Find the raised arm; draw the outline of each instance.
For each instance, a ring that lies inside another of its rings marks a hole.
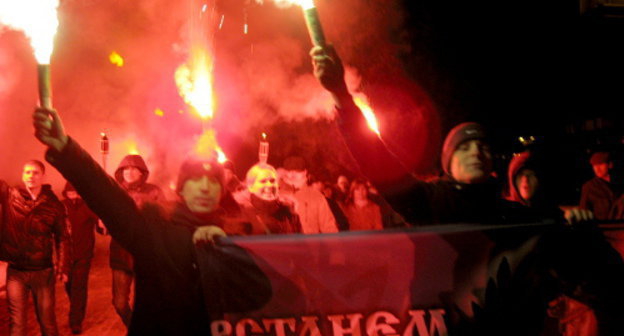
[[[314,74],[324,88],[332,94],[339,116],[339,125],[347,146],[358,163],[362,172],[377,188],[384,197],[397,194],[412,188],[418,182],[410,172],[406,170],[396,157],[387,149],[379,137],[368,129],[364,116],[354,102],[353,98],[349,92],[344,77],[344,70],[341,60],[332,46],[325,47],[314,47],[310,52],[314,69]]]
[[[141,236],[147,233],[144,221],[131,197],[120,187],[118,183],[105,172],[93,158],[74,141],[66,135],[61,119],[55,110],[39,108],[33,113],[33,123],[37,139],[48,147],[46,158],[68,181],[74,185],[77,191],[97,216],[102,219],[113,238],[129,251],[136,251],[141,245]]]

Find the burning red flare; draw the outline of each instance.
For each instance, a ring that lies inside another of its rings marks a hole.
[[[375,133],[379,136],[381,136],[377,119],[374,112],[370,106],[366,98],[364,97],[355,97],[354,100],[355,104],[359,107],[367,122],[369,128]]]
[[[59,24],[57,14],[58,0],[22,0],[18,1],[0,1],[0,22],[17,30],[22,30],[29,38],[37,60],[38,64],[50,64],[50,57],[53,51],[54,45],[54,38]]]
[[[191,51],[191,55],[189,61],[178,68],[175,73],[175,80],[180,94],[186,103],[192,107],[205,122],[214,118],[215,100],[213,89],[213,59],[206,49],[194,45]]]

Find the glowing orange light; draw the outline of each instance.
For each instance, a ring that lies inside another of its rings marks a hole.
[[[355,104],[358,106],[365,118],[370,129],[379,136],[381,135],[376,117],[374,112],[364,97],[355,97],[354,100]]]
[[[262,135],[263,140],[266,140],[267,136],[266,133],[263,132]]]
[[[192,107],[199,115],[204,120],[209,120],[213,118],[215,106],[215,99],[213,91],[213,60],[206,49],[196,46],[191,49],[190,60],[186,63],[179,66],[175,73],[175,80],[180,94],[186,103]]]
[[[162,109],[158,108],[157,108],[154,110],[154,114],[160,117],[163,117],[164,115],[164,111]]]
[[[113,51],[109,56],[109,60],[112,64],[117,66],[118,67],[123,67],[124,63],[124,60],[122,56],[115,51]]]
[[[22,30],[29,38],[37,60],[38,64],[50,64],[50,57],[53,51],[54,43],[54,39],[58,26],[58,19],[56,10],[59,4],[58,0],[22,0],[18,1],[0,1],[0,22],[13,28],[18,30]]]
[[[199,138],[196,144],[194,154],[198,157],[208,159],[213,159],[216,153],[216,158],[219,163],[227,162],[227,157],[217,142],[214,129],[206,129]]]
[[[217,161],[222,164],[226,162],[227,160],[227,158],[225,154],[220,147],[218,147],[216,148],[217,154]]]
[[[140,155],[137,144],[133,139],[128,139],[123,142],[123,146],[126,150],[127,154],[136,155]]]

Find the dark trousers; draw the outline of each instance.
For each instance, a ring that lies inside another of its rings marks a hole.
[[[123,270],[116,269],[112,269],[112,278],[113,306],[127,328],[130,324],[132,313],[132,309],[130,306],[130,300],[131,288],[134,277],[133,274]]]
[[[88,292],[88,279],[91,263],[91,258],[87,258],[73,261],[72,262],[68,276],[68,281],[65,285],[65,289],[69,298],[70,305],[69,316],[69,323],[70,327],[80,327],[84,319],[87,304]]]
[[[57,336],[58,332],[55,315],[55,275],[52,268],[36,271],[23,271],[15,269],[9,265],[7,272],[6,280],[8,307],[10,320],[10,336],[25,336],[27,333],[27,314],[28,294],[32,293],[37,319],[39,323],[41,334],[45,336]]]

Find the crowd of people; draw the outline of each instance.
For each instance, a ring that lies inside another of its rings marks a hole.
[[[258,288],[254,296],[243,300],[229,300],[228,293],[236,293],[242,281],[213,281],[215,262],[221,262],[218,276],[226,278],[239,271],[239,265],[225,262],[225,255],[236,246],[214,244],[226,235],[310,234],[456,223],[492,224],[525,223],[549,219],[571,224],[596,219],[622,219],[624,212],[624,196],[610,177],[611,161],[608,153],[596,152],[590,161],[596,176],[583,186],[580,206],[562,210],[549,194],[549,179],[540,158],[529,151],[514,156],[509,166],[507,194],[501,193],[503,183],[493,176],[493,158],[486,130],[478,123],[462,123],[453,128],[445,139],[441,155],[441,167],[445,175],[434,181],[419,181],[389,154],[376,136],[362,130],[365,121],[346,88],[343,66],[332,47],[315,47],[311,52],[315,74],[321,83],[334,97],[346,143],[358,162],[362,176],[336,176],[335,183],[310,177],[308,161],[299,156],[288,157],[278,169],[264,161],[252,166],[241,180],[235,175],[233,162],[221,164],[211,157],[190,157],[180,167],[176,189],[179,198],[172,204],[166,201],[160,188],[147,182],[150,170],[140,155],[125,156],[112,178],[66,133],[57,111],[39,107],[33,117],[37,138],[48,147],[46,158],[68,181],[61,202],[43,181],[45,166],[41,161],[31,160],[24,165],[22,185],[12,188],[0,180],[1,239],[0,257],[8,263],[7,284],[11,335],[25,334],[27,295],[32,295],[43,335],[58,335],[54,310],[54,278],[64,281],[71,302],[69,324],[73,333],[81,334],[87,299],[88,274],[93,253],[94,232],[107,230],[112,237],[110,252],[113,305],[131,335],[165,334],[172,335],[210,334],[210,320],[226,312],[238,312],[259,307],[266,299],[268,290],[265,278],[253,263],[247,263],[244,285]],[[131,284],[135,281],[134,307],[130,306]],[[215,292],[227,298],[216,305]]]

